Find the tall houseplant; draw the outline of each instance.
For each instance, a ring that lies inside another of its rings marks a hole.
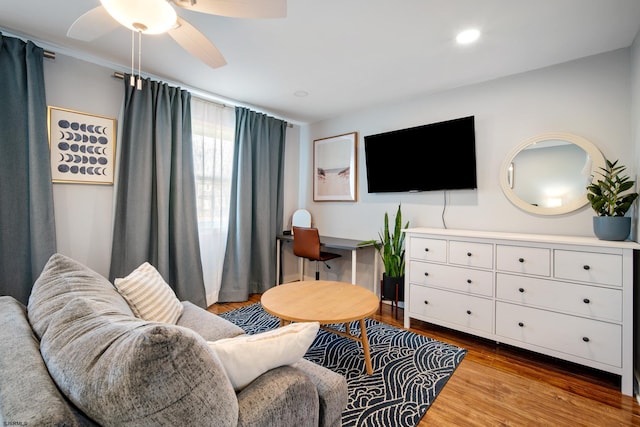
[[[362,245],[368,245],[373,244],[378,251],[382,260],[385,270],[383,276],[382,297],[385,299],[392,299],[398,301],[404,301],[404,280],[405,264],[404,233],[402,233],[402,220],[401,205],[398,205],[392,230],[391,231],[388,213],[385,213],[383,230],[379,235],[379,240],[372,240],[359,243]],[[409,228],[408,220],[404,227]]]
[[[623,174],[626,169],[624,165],[618,165],[618,160],[611,162],[605,158],[606,166],[597,172],[601,177],[591,183],[587,188],[587,196],[592,208],[596,213],[593,222],[595,235],[602,240],[625,240],[629,234],[631,225],[631,218],[624,216],[638,197],[638,192],[630,191],[635,183],[629,176]]]

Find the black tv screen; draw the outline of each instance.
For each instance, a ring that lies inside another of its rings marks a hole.
[[[474,115],[457,119],[388,132],[364,137],[368,193],[374,193],[444,190],[477,189]]]

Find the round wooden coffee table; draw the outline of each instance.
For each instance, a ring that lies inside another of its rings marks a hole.
[[[261,302],[265,311],[281,319],[281,326],[285,322],[306,322],[317,321],[322,325],[345,324],[345,332],[325,326],[321,328],[357,341],[362,345],[367,373],[373,373],[364,319],[377,311],[379,303],[378,297],[372,292],[357,285],[331,281],[302,281],[289,283],[277,286],[266,291],[261,298]],[[360,324],[361,336],[352,335],[349,326],[349,322],[358,320]]]

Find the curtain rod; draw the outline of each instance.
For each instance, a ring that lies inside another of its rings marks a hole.
[[[43,54],[44,58],[55,60],[56,59],[56,55],[55,52],[50,51],[46,50],[43,50]]]
[[[228,105],[213,101],[208,100],[207,102],[210,102],[218,106],[225,108],[233,108],[233,106]],[[118,72],[117,71],[113,73],[113,77],[116,78],[120,79],[124,79],[124,73]]]
[[[207,101],[224,108],[233,108],[236,106],[221,103],[209,100],[207,100]],[[115,71],[112,76],[119,79],[124,79],[124,73]],[[293,128],[293,124],[285,121],[288,128]]]

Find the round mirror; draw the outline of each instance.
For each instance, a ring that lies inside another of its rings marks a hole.
[[[594,144],[576,135],[564,133],[548,133],[529,139],[521,144],[507,156],[500,173],[500,182],[504,193],[510,201],[518,207],[528,212],[545,215],[556,215],[571,212],[587,205],[586,188],[590,183],[595,172],[605,165],[604,157]]]

